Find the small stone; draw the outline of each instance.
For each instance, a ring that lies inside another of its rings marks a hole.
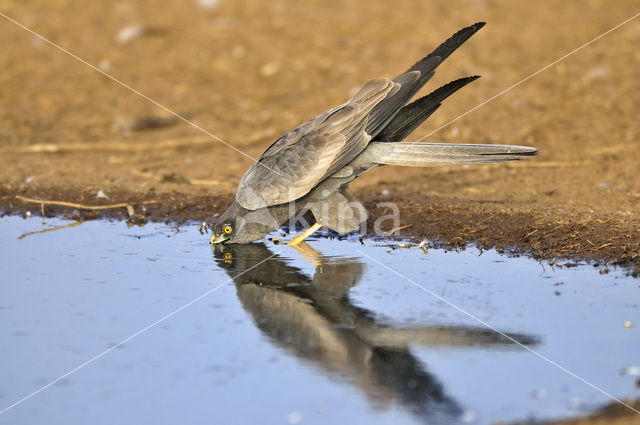
[[[109,198],[101,188],[97,193],[96,196],[98,198],[108,199],[106,200],[110,199]]]

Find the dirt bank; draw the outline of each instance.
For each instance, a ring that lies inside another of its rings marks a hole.
[[[78,8],[71,1],[5,2],[3,12],[178,113],[252,157],[257,157],[273,140],[307,118],[344,101],[355,88],[371,77],[396,75],[459,28],[482,19],[489,24],[440,68],[430,88],[464,75],[478,74],[484,77],[455,95],[411,139],[418,139],[637,13],[637,6],[633,1],[618,2],[615,9],[600,1],[590,1],[578,9],[566,2],[529,3],[448,1],[430,2],[396,1],[391,10],[385,2],[272,2],[256,4],[242,1],[186,2],[171,0],[158,7],[151,1],[121,2],[96,1]],[[517,164],[431,169],[380,168],[356,182],[353,192],[371,208],[373,218],[383,213],[375,203],[394,200],[400,206],[404,235],[431,238],[460,247],[473,241],[483,247],[523,251],[544,259],[584,260],[640,267],[640,102],[639,60],[640,19],[636,19],[427,138],[431,141],[527,144],[542,150],[538,158]],[[0,107],[0,207],[7,212],[40,212],[40,205],[21,201],[16,196],[98,205],[122,202],[133,205],[137,223],[147,220],[203,220],[226,208],[238,180],[252,160],[183,122],[8,21],[2,20],[0,32],[6,43],[0,69],[2,100]],[[129,218],[126,207],[110,210],[78,212],[77,218],[107,216]],[[71,214],[75,208],[45,205],[45,214]],[[101,190],[108,198],[95,197]]]

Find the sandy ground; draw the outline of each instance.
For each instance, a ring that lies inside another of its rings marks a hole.
[[[33,1],[4,0],[2,12],[177,113],[251,157],[257,157],[274,139],[307,119],[346,100],[368,78],[397,75],[461,27],[483,20],[489,24],[441,66],[427,90],[461,76],[478,74],[483,77],[451,98],[411,139],[419,139],[639,12],[637,1],[606,2],[601,0],[522,2],[470,0],[373,2],[367,1],[162,1],[94,1],[83,4],[69,0]],[[600,264],[626,264],[631,272],[640,270],[640,77],[640,21],[639,17],[428,137],[429,141],[536,145],[542,152],[535,160],[514,164],[424,169],[381,168],[358,180],[352,192],[371,208],[373,218],[386,212],[375,207],[379,201],[396,201],[402,210],[403,235],[432,238],[458,247],[473,241],[483,247],[521,251],[559,263],[590,259]],[[131,221],[208,219],[225,210],[250,159],[180,120],[7,20],[0,18],[3,49],[0,59],[0,206],[6,213],[41,213],[41,205],[22,201],[15,196],[98,205],[125,203],[135,208]],[[91,211],[46,204],[43,212],[86,218],[105,216],[128,217],[127,208]],[[619,423],[632,423],[637,417],[624,416]],[[607,424],[617,415],[606,413]],[[97,197],[99,190],[109,198]]]
[[[441,66],[426,91],[455,78],[478,73],[482,78],[455,95],[410,139],[415,141],[639,12],[637,1],[618,1],[615,7],[598,0],[576,3],[559,1],[525,2],[453,0],[423,2],[396,0],[391,8],[387,2],[349,1],[162,1],[94,1],[81,6],[69,0],[21,2],[4,0],[2,12],[205,129],[249,156],[256,157],[277,137],[309,118],[346,100],[368,78],[397,75],[458,29],[476,21],[488,21],[487,26]],[[514,164],[422,169],[380,168],[353,184],[353,193],[372,208],[372,218],[386,212],[374,207],[381,201],[396,201],[401,209],[404,235],[430,238],[460,246],[473,241],[484,247],[524,251],[543,259],[583,260],[630,265],[631,272],[640,268],[640,95],[640,42],[639,17],[428,137],[429,141],[524,144],[536,146],[542,153],[533,160]],[[134,205],[137,220],[205,219],[225,210],[250,159],[179,119],[1,17],[0,30],[4,46],[0,61],[0,207],[6,212],[40,212],[40,205],[20,201],[16,196],[99,205],[124,202]],[[82,213],[78,216],[128,216],[125,208]],[[45,214],[72,214],[73,208],[45,206]],[[95,197],[101,189],[110,199]]]

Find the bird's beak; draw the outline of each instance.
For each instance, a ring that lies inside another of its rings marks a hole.
[[[229,239],[229,237],[222,235],[215,235],[211,238],[210,243],[213,244],[218,244],[223,243]]]

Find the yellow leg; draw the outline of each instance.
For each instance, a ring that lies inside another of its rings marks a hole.
[[[312,226],[302,233],[291,240],[287,245],[294,246],[298,244],[321,228],[322,227],[319,223],[315,222]]]

